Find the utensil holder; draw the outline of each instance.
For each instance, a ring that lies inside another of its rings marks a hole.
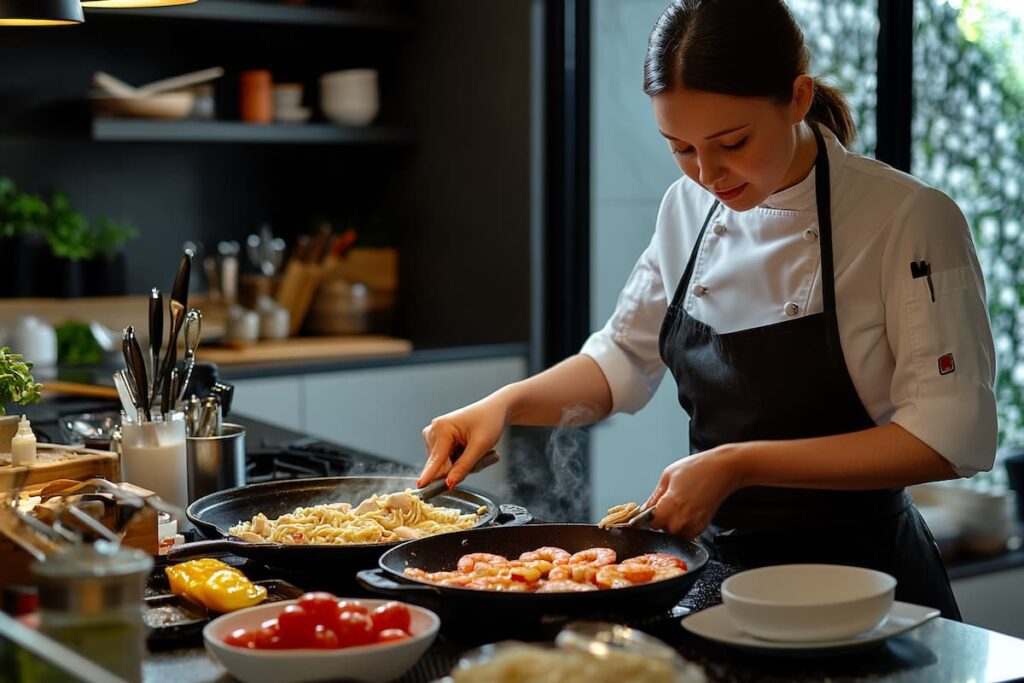
[[[188,504],[188,472],[186,456],[186,438],[184,414],[179,411],[168,414],[169,419],[164,421],[138,422],[122,419],[120,444],[122,472],[124,480],[153,492],[165,501],[184,509]]]
[[[214,492],[244,485],[246,481],[245,429],[238,424],[224,423],[221,435],[206,437],[187,437],[188,491],[189,503]]]

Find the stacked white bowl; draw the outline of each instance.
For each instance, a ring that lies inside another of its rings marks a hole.
[[[337,124],[352,126],[364,126],[370,124],[376,117],[379,112],[378,72],[373,69],[350,69],[323,74],[320,79],[321,108],[326,118]]]

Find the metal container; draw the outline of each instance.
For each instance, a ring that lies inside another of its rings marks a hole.
[[[221,436],[187,437],[188,489],[188,496],[190,503],[216,491],[243,486],[246,482],[245,431],[242,426],[230,423],[224,423]]]

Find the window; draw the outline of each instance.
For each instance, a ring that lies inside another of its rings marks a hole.
[[[1020,232],[1024,214],[1024,58],[1024,4],[1017,0],[915,0],[912,160],[913,174],[950,195],[964,212],[972,228],[988,290],[989,307],[997,354],[997,387],[1001,445],[1024,441],[1024,283],[1024,241]]]

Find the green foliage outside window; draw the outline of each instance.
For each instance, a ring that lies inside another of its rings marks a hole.
[[[1024,60],[1024,31],[1020,17],[999,10],[1011,0],[915,0],[912,174],[949,194],[964,212],[972,229],[987,287],[990,315],[997,351],[997,391],[1001,444],[1024,443],[1024,235]],[[812,56],[811,73],[826,77],[847,94],[860,132],[852,150],[873,157],[875,142],[878,0],[789,0]]]

